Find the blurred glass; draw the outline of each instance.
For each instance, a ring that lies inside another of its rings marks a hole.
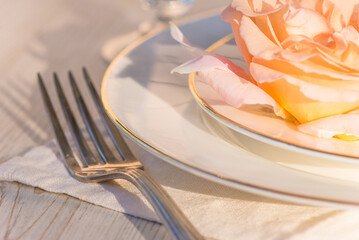
[[[176,18],[183,16],[189,9],[190,8],[194,1],[195,0],[141,0],[145,9],[151,10],[152,9],[155,13],[159,21],[169,21]]]
[[[138,28],[134,31],[130,32],[126,34],[120,35],[108,40],[103,46],[101,50],[101,54],[103,58],[106,62],[111,62],[114,57],[125,47],[132,42],[141,36],[146,34],[162,26],[172,20],[180,17],[184,15],[191,7],[195,0],[140,0],[144,9],[150,11],[154,13],[154,18],[149,19],[139,24]]]

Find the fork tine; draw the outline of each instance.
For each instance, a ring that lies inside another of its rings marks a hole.
[[[118,161],[114,156],[106,143],[103,138],[101,134],[93,120],[89,112],[80,92],[78,87],[72,74],[70,70],[69,75],[70,82],[73,90],[78,107],[83,119],[89,133],[101,157],[105,162],[110,163],[118,163]]]
[[[82,69],[85,80],[93,98],[99,113],[105,126],[107,131],[114,143],[123,160],[125,160],[130,161],[135,159],[131,151],[128,147],[121,135],[116,127],[109,118],[101,102],[98,94],[88,73],[88,72],[84,66]]]
[[[69,127],[70,130],[81,155],[82,156],[81,161],[85,168],[86,167],[90,165],[103,164],[105,163],[102,160],[98,161],[93,154],[90,149],[84,138],[78,125],[76,120],[75,119],[66,97],[63,91],[57,75],[58,74],[54,73],[54,80],[56,87],[57,93],[65,116],[68,123]]]
[[[49,119],[56,137],[57,138],[57,142],[60,148],[65,159],[65,164],[67,169],[70,173],[71,175],[76,176],[75,172],[80,171],[80,167],[75,158],[73,152],[70,147],[59,121],[48,94],[48,93],[44,84],[42,78],[40,74],[38,74],[38,81],[44,104],[48,114]]]

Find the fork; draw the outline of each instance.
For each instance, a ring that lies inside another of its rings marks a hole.
[[[38,73],[38,80],[44,103],[47,112],[57,140],[57,142],[65,160],[64,163],[69,173],[77,180],[83,182],[100,182],[115,179],[125,179],[135,185],[150,202],[158,215],[166,226],[174,239],[204,239],[188,220],[175,203],[160,185],[144,171],[141,163],[134,156],[128,147],[117,129],[107,115],[93,84],[87,70],[83,68],[83,75],[102,120],[108,133],[121,157],[115,157],[115,151],[111,150],[105,141],[89,112],[78,86],[72,73],[69,71],[69,79],[77,104],[79,110],[90,136],[98,152],[100,157],[95,156],[84,137],[74,116],[56,73],[54,73],[54,81],[62,109],[79,152],[80,156],[76,158],[61,126],[43,81],[42,77]]]

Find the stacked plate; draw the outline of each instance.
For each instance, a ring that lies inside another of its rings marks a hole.
[[[250,108],[236,109],[228,105],[206,84],[193,77],[188,81],[188,76],[169,73],[173,68],[191,59],[190,54],[171,38],[169,31],[166,30],[150,38],[145,37],[118,56],[110,66],[105,75],[102,86],[102,99],[108,113],[113,120],[129,137],[166,161],[189,172],[232,187],[271,197],[302,203],[329,205],[344,208],[359,207],[359,143],[342,141],[337,139],[321,139],[298,132],[295,126],[276,117],[266,109]],[[229,26],[221,21],[219,15],[186,23],[180,28],[194,45],[205,49],[231,32]],[[213,51],[231,59],[241,65],[243,61],[233,41],[226,41]]]

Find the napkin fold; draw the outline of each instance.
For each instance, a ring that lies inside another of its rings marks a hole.
[[[254,195],[208,181],[176,168],[138,147],[132,144],[130,148],[135,148],[136,155],[143,163],[147,172],[159,182],[203,235],[217,239],[357,239],[359,235],[359,216],[358,211],[346,211],[328,208],[293,204]],[[0,164],[0,181],[14,181],[43,189],[49,192],[64,193],[87,202],[128,214],[154,221],[160,221],[151,206],[136,188],[130,183],[124,180],[118,180],[102,183],[81,183],[72,178],[63,165],[62,158],[57,149],[57,144],[53,141],[43,146],[35,147],[22,156],[18,156]]]
[[[97,183],[83,183],[76,180],[68,173],[63,163],[61,154],[58,152],[56,143],[51,142],[46,145],[33,148],[23,156],[15,157],[8,161],[0,165],[0,180],[7,181],[14,181],[43,189],[50,192],[66,194],[87,202],[118,211],[145,218],[154,221],[159,221],[156,215],[149,205],[142,199],[141,194],[133,185],[126,181],[121,180],[117,180],[103,184]]]

